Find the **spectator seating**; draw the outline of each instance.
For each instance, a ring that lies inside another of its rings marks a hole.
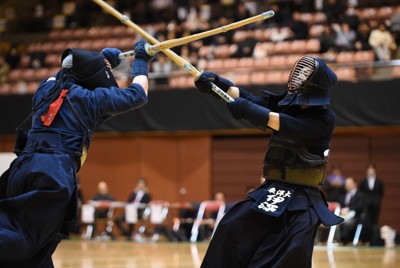
[[[270,83],[270,71],[276,71],[279,75],[272,81],[287,81],[281,77],[281,73],[286,69],[290,68],[301,55],[318,55],[320,47],[319,37],[327,20],[326,15],[322,12],[314,12],[312,13],[303,13],[301,19],[309,24],[310,40],[288,40],[273,42],[272,37],[279,27],[273,24],[263,28],[257,26],[254,30],[237,29],[233,33],[233,43],[201,46],[198,51],[198,57],[205,60],[205,69],[217,72],[236,69],[235,77],[240,83],[257,84],[262,83],[262,78],[266,79],[264,84]],[[12,70],[8,75],[10,86],[1,86],[0,93],[11,92],[23,92],[23,90],[14,90],[23,88],[18,82],[26,82],[29,88],[33,88],[33,82],[37,85],[41,80],[55,72],[60,65],[60,55],[67,47],[72,47],[99,51],[105,47],[117,47],[124,51],[131,50],[133,43],[141,38],[131,29],[123,25],[114,26],[62,29],[49,32],[48,39],[42,42],[33,42],[27,45],[27,54],[22,55],[20,69]],[[372,50],[366,51],[330,52],[320,56],[335,64],[335,69],[339,72],[340,80],[356,81],[360,72],[349,66],[354,63],[359,64],[373,63],[375,58]],[[361,19],[374,20],[383,20],[388,19],[396,12],[400,12],[400,5],[398,6],[390,6],[357,8],[357,12]],[[238,43],[246,39],[249,35],[256,39],[259,53],[253,57],[235,57],[238,49]],[[193,77],[178,74],[169,76],[169,86],[175,88],[193,88]],[[30,54],[35,52],[45,52],[45,67],[33,70],[29,69]],[[150,28],[155,32],[160,25],[142,25],[145,29]],[[289,28],[280,25],[279,30],[289,30]],[[397,75],[397,68],[393,70],[393,75]],[[339,69],[337,65],[344,65]],[[197,62],[191,62],[194,66]],[[374,70],[370,69],[369,74]]]

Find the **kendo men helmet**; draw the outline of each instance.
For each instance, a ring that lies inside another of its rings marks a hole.
[[[302,56],[295,64],[289,75],[287,92],[283,99],[278,102],[278,106],[296,105],[315,106],[326,105],[330,104],[330,91],[337,81],[337,76],[321,59],[309,56]]]
[[[68,69],[75,83],[87,89],[92,90],[98,87],[119,87],[111,71],[111,65],[107,62],[105,58],[101,53],[94,51],[83,50],[74,48],[67,48],[63,53],[61,59],[62,64],[63,68]]]

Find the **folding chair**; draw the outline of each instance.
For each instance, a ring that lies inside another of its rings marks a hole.
[[[210,222],[214,223],[214,226],[213,231],[211,237],[212,237],[216,229],[219,222],[222,218],[224,216],[225,210],[225,203],[220,201],[208,200],[209,201],[205,201],[201,202],[197,215],[192,227],[190,241],[192,242],[196,242],[199,234],[199,230],[200,226]],[[203,217],[208,215],[207,214],[213,213],[217,212],[217,216],[215,220],[211,219],[206,219]]]
[[[87,225],[87,227],[85,231],[83,232],[82,237],[82,238],[86,240],[90,240],[92,236],[93,232],[93,225],[95,220],[94,218],[95,208],[93,205],[89,204],[83,204],[81,208],[82,210],[81,218],[82,222],[83,223]]]
[[[146,230],[146,224],[149,223],[156,227],[164,224],[168,214],[169,208],[169,203],[164,201],[159,200],[155,200],[150,202],[145,208],[143,212],[142,221],[142,225],[138,228],[138,232],[135,236],[135,241],[144,241],[144,234]],[[150,239],[153,241],[157,241],[159,238],[159,234],[156,230]],[[136,204],[136,210],[138,207]]]
[[[335,215],[339,216],[341,209],[341,207],[339,203],[337,202],[328,202],[328,206],[329,210],[335,214]],[[335,245],[334,244],[333,242],[335,234],[337,226],[338,225],[334,225],[330,227],[330,229],[327,242],[327,246]]]
[[[152,237],[152,241],[157,241],[159,238],[159,232],[157,231],[157,227],[164,225],[169,211],[169,203],[164,201],[158,200],[154,201],[150,201],[150,223],[154,225],[155,227],[155,231]]]

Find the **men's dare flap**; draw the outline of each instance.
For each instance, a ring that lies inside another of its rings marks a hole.
[[[293,196],[295,189],[290,187],[272,183],[266,190],[266,193],[256,200],[256,201],[251,208],[256,211],[260,213],[275,217],[279,217],[286,209],[287,205],[289,204],[290,200]]]

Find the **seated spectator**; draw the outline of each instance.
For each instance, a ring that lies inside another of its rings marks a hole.
[[[45,59],[46,55],[44,52],[36,51],[38,52],[33,52],[30,56],[30,60],[29,67],[35,69],[41,68],[45,67]]]
[[[369,37],[369,43],[375,52],[376,60],[381,61],[387,61],[392,59],[392,53],[396,50],[397,46],[395,42],[394,37],[388,30],[385,24],[384,23],[380,23],[377,29],[372,29],[372,30]]]
[[[350,51],[354,50],[354,43],[356,39],[356,32],[350,28],[349,24],[347,23],[343,23],[339,24],[333,24],[332,27],[335,32],[335,47],[337,51]]]
[[[20,52],[19,52],[18,48],[18,44],[14,43],[13,43],[9,49],[5,56],[5,60],[11,69],[15,69],[19,66],[21,58]]]
[[[267,46],[262,42],[257,42],[253,50],[253,58],[258,59],[262,59],[266,57],[267,57],[268,53]]]
[[[90,199],[93,201],[115,201],[115,198],[110,194],[108,186],[106,182],[102,181],[98,183],[98,187],[97,194]],[[109,208],[96,207],[95,214],[95,221],[93,225],[93,235],[96,234],[97,220],[100,219],[108,219],[109,217],[108,212],[109,214]],[[112,237],[112,231],[107,228],[106,229],[102,234],[108,236]]]
[[[342,14],[344,13],[345,9],[345,5],[344,5],[342,0],[326,0],[324,2],[322,11],[326,14],[328,23],[331,23],[338,22],[339,19]]]
[[[343,17],[342,21],[348,24],[351,30],[357,32],[360,23],[360,19],[355,8],[351,6],[349,6],[345,12],[345,13],[343,16]]]
[[[400,11],[397,11],[391,16],[390,21],[390,30],[394,36],[397,45],[400,45]]]
[[[246,31],[242,41],[238,43],[238,47],[237,51],[231,56],[240,58],[247,57],[252,57],[253,51],[257,43],[257,41],[254,36],[254,32],[250,30]]]
[[[341,216],[346,220],[339,226],[340,230],[340,241],[345,245],[352,241],[354,237],[357,226],[361,221],[365,206],[364,205],[364,200],[363,195],[357,188],[357,184],[354,178],[348,176],[345,181],[345,188],[346,192],[341,198]]]
[[[273,42],[280,42],[282,41],[291,39],[292,35],[292,34],[289,28],[285,27],[276,27],[271,30],[271,35],[270,40]]]
[[[170,60],[168,59],[166,55],[162,53],[158,53],[156,57],[155,61],[152,62],[152,72],[154,72],[156,76],[155,81],[156,79],[156,85],[168,85],[168,77],[167,75],[171,73],[173,70],[173,66]]]
[[[147,186],[147,180],[144,178],[138,178],[135,187],[133,191],[130,195],[127,202],[133,204],[138,204],[138,219],[143,219],[143,213],[145,209],[142,205],[148,204],[151,200],[151,196],[149,190]],[[128,240],[132,240],[132,234],[135,228],[135,224],[127,224],[128,229],[125,227],[126,223],[125,212],[116,219],[116,224],[120,231],[122,235],[126,236]]]
[[[358,50],[371,50],[372,48],[369,43],[369,38],[371,30],[370,26],[369,26],[368,22],[363,22],[361,23],[360,23],[358,28],[356,41],[355,42],[355,49]]]
[[[345,192],[344,184],[345,182],[345,178],[342,172],[340,164],[337,164],[337,163],[332,166],[332,170],[330,174],[326,177],[324,188],[326,192],[327,196],[327,201],[332,202],[340,202],[340,200]]]
[[[275,11],[275,14],[272,20],[267,20],[263,21],[263,24],[268,25],[272,25],[277,27],[281,27],[288,24],[291,20],[292,13],[290,9],[286,7],[282,8],[280,6],[277,2],[275,3],[276,2],[272,3],[270,9]]]
[[[301,13],[297,11],[294,11],[293,13],[291,22],[289,23],[289,27],[292,33],[292,39],[297,40],[307,39],[309,34],[309,27],[307,23],[301,20]]]
[[[332,28],[330,24],[324,24],[324,26],[323,31],[319,37],[320,47],[320,53],[324,53],[329,51],[335,47],[335,33]]]

